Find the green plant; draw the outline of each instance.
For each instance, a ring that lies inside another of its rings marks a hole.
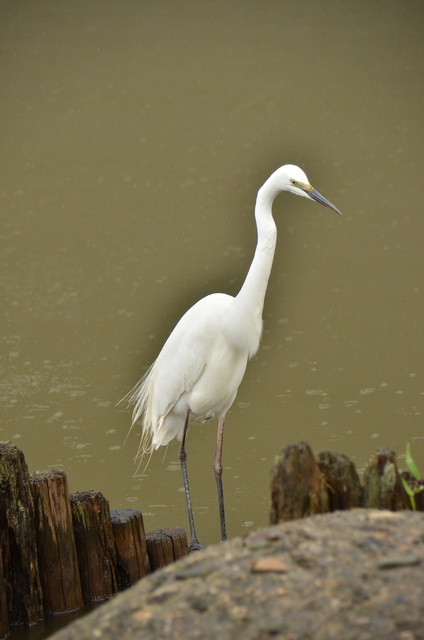
[[[406,455],[405,460],[411,476],[409,483],[403,474],[401,478],[403,486],[410,499],[412,510],[416,511],[416,505],[415,496],[424,490],[424,482],[422,476],[417,467],[412,457],[409,443],[406,444]]]

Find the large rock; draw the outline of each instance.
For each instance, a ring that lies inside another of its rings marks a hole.
[[[380,511],[367,509],[320,515],[275,526],[194,554],[142,580],[135,586],[53,636],[51,640],[132,639],[136,638],[163,639],[197,639],[214,638],[226,640],[278,637],[287,640],[417,640],[424,639],[424,513]]]

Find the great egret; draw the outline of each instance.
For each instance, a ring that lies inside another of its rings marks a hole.
[[[221,293],[210,294],[191,307],[180,320],[165,343],[157,358],[145,375],[126,397],[129,403],[134,405],[132,425],[143,415],[142,433],[137,457],[144,455],[176,438],[181,441],[179,453],[187,504],[191,539],[190,550],[201,549],[195,529],[187,473],[185,445],[189,418],[202,419],[219,418],[214,469],[217,487],[222,541],[226,539],[226,529],[222,480],[222,453],[225,416],[235,398],[249,359],[257,352],[261,337],[264,299],[276,245],[276,226],[272,216],[272,203],[280,192],[285,191],[314,200],[342,215],[340,211],[312,187],[302,169],[293,165],[284,165],[275,171],[258,191],[255,209],[257,232],[257,247],[249,271],[241,289],[236,297]]]

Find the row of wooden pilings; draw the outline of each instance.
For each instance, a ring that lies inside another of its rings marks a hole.
[[[188,553],[186,533],[181,528],[156,529],[145,534],[142,513],[133,509],[110,511],[108,502],[100,492],[91,491],[69,495],[66,474],[59,470],[30,474],[22,451],[8,443],[0,443],[0,638],[7,637],[10,632],[21,626],[29,627],[55,615],[87,609],[130,586],[149,573],[172,562]]]
[[[101,493],[93,491],[68,495],[67,477],[61,470],[29,474],[23,453],[10,443],[0,443],[0,639],[20,626],[31,626],[56,614],[82,610],[111,597],[153,571],[186,555],[188,551],[186,533],[180,528],[157,529],[145,534],[142,513],[133,509],[110,511],[108,502]],[[362,481],[352,461],[346,455],[325,451],[315,455],[306,443],[301,442],[283,447],[271,474],[271,523],[278,523],[316,514],[360,507],[396,510],[411,509],[411,501],[404,488],[394,452],[383,447],[374,453],[362,475]],[[424,511],[424,480],[417,481],[404,471],[403,476],[416,493],[415,507]]]

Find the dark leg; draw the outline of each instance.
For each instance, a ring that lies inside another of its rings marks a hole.
[[[199,543],[195,530],[190,494],[188,480],[186,463],[187,455],[185,449],[185,443],[190,411],[188,411],[185,420],[181,444],[179,452],[179,456],[182,472],[187,505],[191,539],[189,547],[189,551],[199,550],[204,548],[206,548]]]
[[[225,518],[224,501],[222,481],[222,457],[223,439],[224,423],[225,417],[219,420],[218,429],[216,451],[214,466],[215,475],[217,487],[219,509],[221,529],[221,538],[223,542],[227,539]]]

